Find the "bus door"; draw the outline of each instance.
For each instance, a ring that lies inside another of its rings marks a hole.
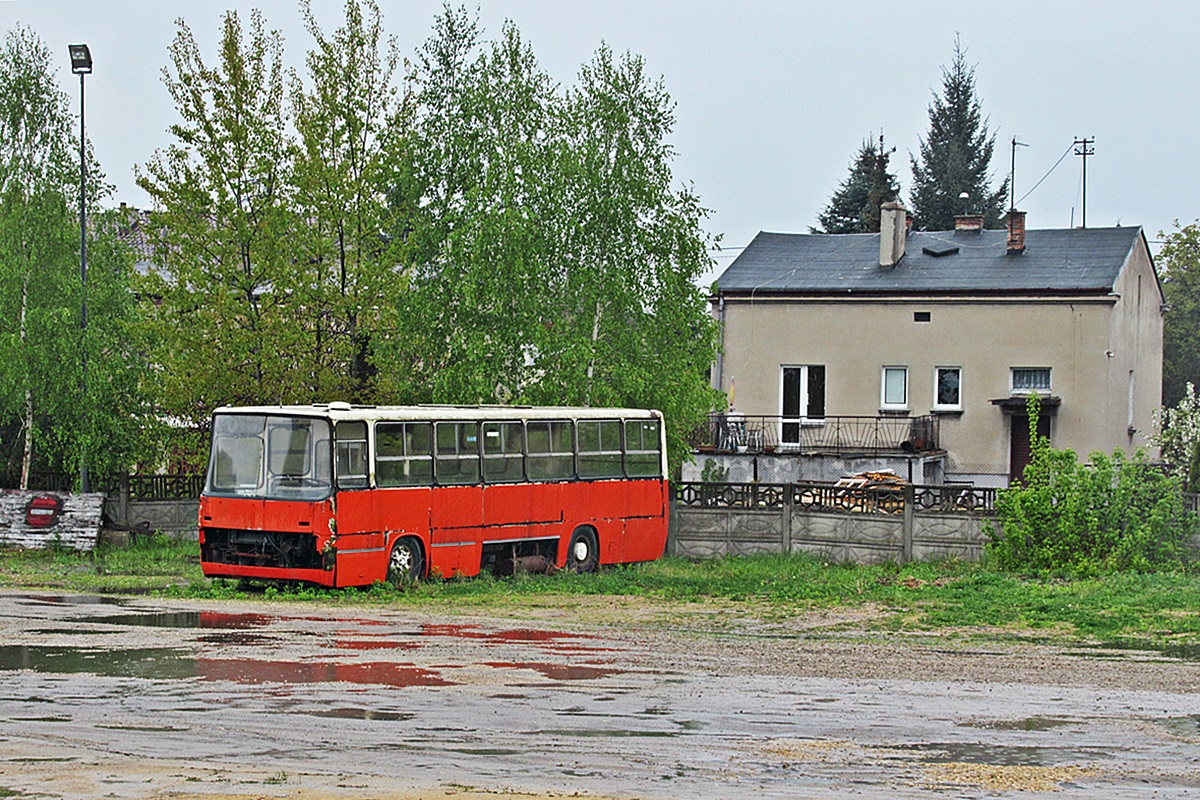
[[[435,427],[435,479],[438,486],[432,491],[430,536],[429,569],[447,577],[455,574],[474,575],[479,572],[483,521],[483,491],[480,480],[479,427],[478,422],[436,422]]]
[[[337,493],[336,506],[336,586],[347,586],[368,584],[379,578],[380,564],[386,561],[386,537],[374,510],[375,494],[369,489],[367,426],[363,421],[341,421],[335,427],[335,477]]]

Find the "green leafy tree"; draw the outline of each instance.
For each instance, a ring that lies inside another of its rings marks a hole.
[[[153,356],[159,410],[191,426],[203,425],[214,406],[224,403],[272,403],[308,400],[320,379],[314,375],[316,347],[303,307],[304,297],[295,292],[293,234],[298,227],[290,178],[290,141],[285,118],[281,38],[277,32],[266,33],[261,15],[253,11],[248,38],[235,11],[225,14],[217,67],[207,66],[189,29],[181,19],[171,48],[172,68],[164,71],[164,81],[182,119],[170,129],[175,140],[139,171],[138,183],[153,197],[156,268],[142,288],[156,340]]]
[[[109,217],[98,213],[90,221],[88,240],[88,325],[85,333],[81,326],[82,288],[79,244],[79,148],[66,95],[58,87],[49,50],[28,28],[9,31],[0,54],[0,438],[6,470],[19,463],[19,484],[26,488],[32,468],[74,472],[84,459],[93,475],[128,467],[143,443],[138,430],[146,415],[137,387],[142,365],[130,286],[131,260]],[[88,207],[96,209],[108,190],[88,148]]]
[[[556,174],[563,176],[566,192],[557,206],[565,215],[555,230],[551,267],[551,313],[544,318],[536,365],[541,376],[532,395],[538,402],[552,402],[557,398],[580,404],[654,406],[666,414],[672,459],[677,464],[686,451],[684,438],[721,400],[707,384],[706,371],[716,356],[716,328],[697,280],[709,266],[709,238],[700,226],[707,213],[691,185],[676,185],[671,165],[675,153],[668,141],[674,125],[673,104],[662,80],[648,77],[642,57],[631,54],[616,56],[605,46],[581,69],[578,84],[566,93],[564,112],[566,139]]]
[[[996,137],[989,132],[976,91],[974,68],[967,64],[964,50],[956,37],[954,59],[949,69],[943,68],[942,95],[935,94],[929,109],[930,127],[927,136],[920,140],[919,157],[910,156],[913,181],[910,202],[916,224],[926,230],[953,230],[955,215],[966,213],[981,213],[987,228],[999,228],[1008,189],[1006,178],[998,189],[991,189],[991,161]],[[964,200],[959,197],[964,191],[969,196]]]
[[[1163,376],[1162,395],[1164,406],[1174,406],[1185,398],[1187,384],[1200,382],[1200,223],[1192,223],[1182,227],[1176,221],[1174,232],[1159,235],[1164,241],[1156,260],[1168,309],[1164,319],[1163,344]]]
[[[683,457],[683,436],[718,400],[704,376],[715,353],[715,328],[695,279],[708,267],[708,239],[699,225],[706,214],[691,187],[676,187],[671,168],[672,104],[661,82],[648,79],[640,57],[616,57],[605,47],[582,69],[577,87],[563,91],[549,79],[514,25],[506,24],[498,41],[482,44],[476,22],[464,10],[446,9],[417,61],[412,129],[404,136],[405,161],[395,167],[394,204],[403,212],[405,252],[414,274],[400,317],[406,324],[387,355],[391,374],[409,376],[413,382],[395,389],[402,396],[446,402],[488,401],[660,407],[667,416],[674,458]]]
[[[401,282],[384,232],[390,227],[387,199],[382,189],[386,130],[398,111],[392,79],[399,60],[394,40],[384,40],[382,19],[375,1],[346,0],[344,26],[328,36],[320,30],[307,0],[302,6],[306,25],[316,44],[307,59],[308,86],[296,78],[292,92],[295,126],[300,136],[292,173],[296,208],[304,223],[296,232],[297,257],[291,290],[304,297],[304,307],[312,326],[315,393],[366,402],[373,399],[372,341],[389,325],[383,315],[395,308]]]
[[[878,233],[880,229],[880,205],[899,198],[900,188],[896,178],[888,169],[890,157],[896,148],[885,148],[882,132],[877,143],[873,135],[862,143],[849,168],[849,174],[840,185],[819,217],[819,227],[810,229],[814,233],[838,234],[851,233]]]
[[[402,307],[403,332],[388,356],[390,371],[402,378],[411,368],[413,381],[395,390],[400,396],[443,402],[505,402],[518,399],[536,371],[531,358],[542,319],[555,311],[546,304],[545,241],[554,234],[555,202],[562,200],[552,171],[555,148],[554,87],[514,25],[506,23],[499,41],[481,44],[477,26],[464,10],[447,9],[435,24],[435,33],[419,53],[415,74],[415,117],[405,143],[408,161],[399,171],[407,179],[408,207],[420,209],[405,237],[405,254],[415,273]]]

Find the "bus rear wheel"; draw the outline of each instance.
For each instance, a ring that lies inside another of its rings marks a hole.
[[[575,531],[571,538],[566,561],[566,569],[576,573],[590,573],[595,572],[598,566],[598,545],[596,534],[589,529],[580,529]]]
[[[399,586],[415,583],[423,576],[424,558],[420,543],[417,539],[410,537],[402,537],[396,541],[392,548],[388,561],[387,580],[394,586]]]

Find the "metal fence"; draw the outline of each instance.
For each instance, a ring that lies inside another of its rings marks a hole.
[[[848,486],[822,482],[804,482],[789,484],[681,482],[673,485],[675,503],[683,507],[757,509],[781,508],[790,501],[792,507],[813,510],[884,514],[902,514],[906,504],[911,503],[914,510],[960,514],[991,514],[995,509],[996,489],[952,484],[925,486],[909,484],[878,486]]]
[[[749,416],[735,413],[727,414],[710,414],[706,425],[694,433],[689,444],[699,452],[763,452],[828,453],[832,454],[897,452],[914,453],[932,452],[939,449],[939,419],[932,415],[912,417],[890,416],[828,416],[821,419],[795,419],[778,416]]]
[[[123,473],[116,475],[92,475],[89,480],[89,488],[92,492],[108,494],[126,493],[131,500],[157,500],[198,499],[206,477],[202,474],[172,474],[132,475]],[[74,473],[43,471],[30,472],[28,484],[29,490],[70,493],[77,491],[79,475]],[[19,489],[20,479],[19,473],[5,472],[0,475],[0,489]]]

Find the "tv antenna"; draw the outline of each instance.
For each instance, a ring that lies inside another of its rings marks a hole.
[[[1029,147],[1027,143],[1019,142],[1015,135],[1012,139],[1012,150],[1010,176],[1010,210],[1015,210],[1015,160],[1016,148],[1019,146]]]
[[[1081,227],[1086,229],[1086,163],[1088,155],[1094,155],[1094,137],[1088,138],[1086,137],[1082,139],[1076,138],[1074,142],[1074,154],[1082,157],[1082,204]]]

